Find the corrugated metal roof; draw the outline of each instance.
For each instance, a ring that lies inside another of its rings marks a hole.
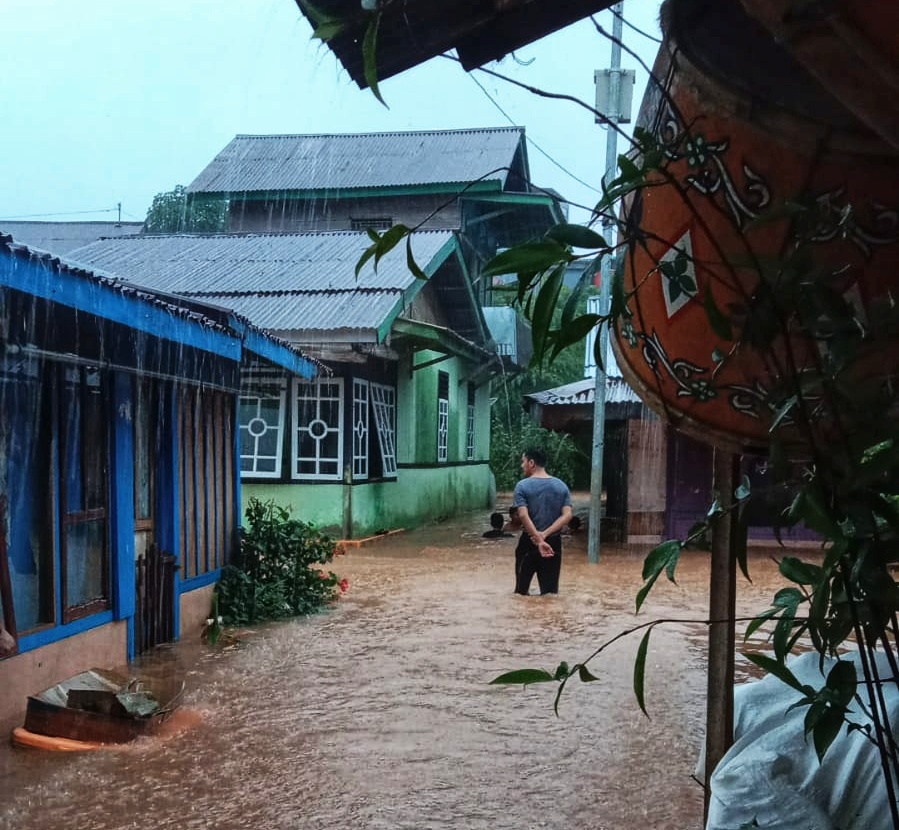
[[[17,242],[59,256],[64,256],[71,251],[104,237],[113,237],[140,233],[143,227],[143,222],[116,222],[102,221],[68,222],[14,221],[2,221],[0,225],[0,233],[10,234]]]
[[[0,233],[0,250],[12,256],[37,262],[55,273],[68,274],[104,285],[110,290],[151,303],[178,317],[191,320],[198,324],[224,333],[233,334],[227,327],[188,304],[180,305],[172,297],[162,297],[144,287],[116,280],[82,265],[16,241],[11,236]]]
[[[279,332],[299,331],[307,333],[359,332],[375,328],[391,314],[402,292],[385,290],[318,293],[293,292],[270,294],[229,295],[205,294],[197,295],[204,301],[230,308],[266,330]]]
[[[544,406],[561,405],[584,404],[593,405],[595,398],[595,381],[592,377],[581,380],[550,389],[529,394],[524,396]],[[625,382],[622,378],[607,377],[606,384],[606,404],[631,403],[641,403],[641,399]]]
[[[187,192],[232,193],[263,191],[302,191],[394,187],[473,182],[481,177],[504,184],[518,148],[523,144],[524,128],[519,127],[456,130],[326,135],[237,135],[187,187]]]
[[[236,311],[261,328],[282,331],[361,329],[378,329],[405,292],[419,283],[407,268],[404,243],[383,257],[375,270],[371,259],[356,278],[355,265],[371,241],[365,232],[338,232],[295,234],[199,235],[147,235],[98,241],[73,253],[73,260],[157,290],[199,298]],[[412,250],[416,261],[426,272],[439,253],[454,239],[452,231],[424,231],[412,235]]]

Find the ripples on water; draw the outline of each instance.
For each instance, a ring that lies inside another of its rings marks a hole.
[[[483,540],[481,514],[401,536],[335,560],[334,569],[351,580],[350,591],[327,614],[239,632],[238,645],[212,650],[191,637],[142,661],[142,671],[179,673],[187,679],[188,695],[168,734],[114,750],[69,756],[0,747],[0,827],[11,830],[148,828],[289,830],[320,828],[383,830],[481,829],[638,830],[701,827],[702,792],[690,778],[703,737],[705,625],[708,573],[705,555],[686,554],[676,585],[661,582],[638,617],[632,613],[645,550],[604,549],[599,565],[587,565],[582,539],[568,543],[558,597],[516,597],[512,592],[514,539]],[[652,636],[645,682],[650,720],[641,715],[632,695],[632,664],[639,633],[616,643],[590,664],[597,683],[571,682],[553,714],[554,683],[521,688],[488,685],[492,678],[513,668],[540,667],[552,671],[562,659],[575,664],[620,631],[657,617],[697,621],[659,627]],[[741,580],[741,602],[757,613],[771,597],[773,567],[758,557],[762,577],[749,586]]]

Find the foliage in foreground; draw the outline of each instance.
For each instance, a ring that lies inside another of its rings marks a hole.
[[[225,625],[241,625],[316,613],[335,600],[348,584],[333,572],[322,570],[320,566],[331,562],[335,553],[335,541],[310,524],[291,517],[289,508],[251,498],[246,510],[246,527],[242,529],[237,562],[224,568],[216,590],[217,613]]]

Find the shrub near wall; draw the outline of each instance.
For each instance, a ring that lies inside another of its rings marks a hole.
[[[310,524],[291,517],[289,508],[251,498],[246,508],[246,527],[241,529],[241,539],[237,561],[223,569],[216,591],[217,612],[225,625],[240,625],[316,613],[335,600],[348,584],[333,572],[319,567],[331,562],[335,553],[335,541]]]

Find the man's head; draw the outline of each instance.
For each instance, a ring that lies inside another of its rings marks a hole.
[[[527,477],[531,475],[539,469],[545,468],[547,461],[546,454],[541,448],[535,447],[530,447],[523,452],[521,466],[524,476]]]

